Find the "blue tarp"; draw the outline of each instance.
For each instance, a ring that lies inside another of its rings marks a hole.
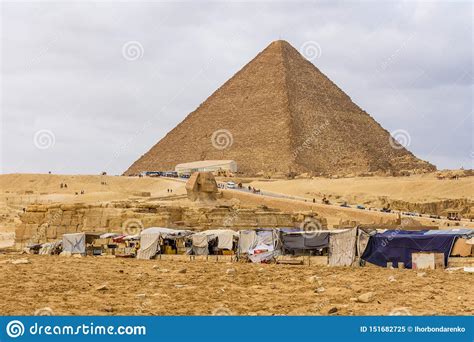
[[[406,268],[412,268],[412,253],[417,252],[429,252],[444,253],[445,261],[446,265],[455,239],[461,234],[426,234],[427,230],[419,231],[388,230],[382,233],[378,233],[370,237],[368,244],[361,258],[366,261],[379,266],[386,267],[387,262],[392,262],[396,268],[397,262],[403,262]]]

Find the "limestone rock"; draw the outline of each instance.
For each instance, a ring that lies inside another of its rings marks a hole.
[[[317,293],[321,293],[325,292],[325,288],[324,287],[320,287],[316,289],[315,292]]]
[[[97,291],[104,291],[109,290],[109,288],[107,284],[102,284],[104,285],[101,285],[97,287],[96,288]]]
[[[361,295],[357,298],[357,301],[363,303],[368,303],[374,300],[375,295],[376,294],[372,292],[368,292]]]
[[[226,270],[226,274],[228,275],[232,275],[236,273],[236,272],[235,268],[229,268]]]

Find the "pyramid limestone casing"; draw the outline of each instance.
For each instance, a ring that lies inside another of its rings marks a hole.
[[[236,160],[239,172],[246,174],[256,174],[260,172],[311,172],[317,174],[344,174],[382,171],[395,172],[402,170],[435,170],[434,166],[418,159],[404,148],[395,149],[390,144],[390,134],[379,125],[371,116],[354,104],[348,96],[289,44],[283,40],[272,43],[214,93],[202,104],[128,169],[124,174],[135,174],[142,171],[159,170],[172,170],[179,163],[201,160],[219,159]],[[222,150],[215,148],[212,142],[213,132],[226,129],[232,136],[232,145]]]

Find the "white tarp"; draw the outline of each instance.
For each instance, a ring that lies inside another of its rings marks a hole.
[[[115,233],[105,233],[101,235],[100,234],[100,239],[117,238],[115,237],[121,236],[121,234]]]
[[[249,250],[255,247],[257,242],[257,236],[255,231],[253,230],[247,230],[245,231],[240,231],[239,234],[239,244],[238,248],[240,254],[248,254]]]
[[[148,260],[155,256],[159,250],[160,233],[150,233],[148,234],[143,234],[141,235],[140,244],[140,248],[137,252],[137,259],[143,259]]]
[[[334,234],[334,230],[330,231],[329,242],[329,266],[351,266],[355,259],[356,253],[357,227],[352,229],[350,229],[339,231]]]
[[[76,233],[72,234],[64,234],[62,239],[63,251],[69,252],[72,254],[78,254],[76,253],[85,254],[86,252],[86,244],[85,233]]]
[[[225,249],[232,250],[233,246],[233,242],[234,238],[238,238],[238,233],[232,230],[228,229],[217,229],[213,230],[209,230],[201,232],[200,234],[204,234],[208,237],[208,241],[217,237],[218,241],[218,246],[216,246],[220,249]]]
[[[140,235],[149,234],[160,234],[162,238],[167,239],[165,238],[176,236],[186,236],[191,234],[192,232],[188,230],[180,230],[162,227],[151,227],[145,229],[141,231]]]
[[[256,240],[255,247],[250,248],[248,252],[249,258],[252,262],[257,263],[270,260],[275,257],[279,255],[279,251],[275,248],[278,244],[278,235],[277,230],[273,229],[269,230],[256,230]]]
[[[210,241],[217,238],[217,248],[222,249],[233,250],[233,241],[238,238],[239,234],[233,230],[225,229],[215,229],[213,230],[208,230],[193,234],[191,237],[192,243],[192,250],[195,255],[207,255],[209,252],[208,247]]]
[[[208,247],[208,238],[206,234],[200,233],[196,233],[191,236],[192,242],[192,248],[193,254],[198,255],[207,255],[209,254]]]
[[[140,232],[140,248],[137,252],[137,259],[150,259],[157,254],[160,250],[160,243],[161,239],[173,238],[183,236],[183,237],[192,233],[188,230],[178,230],[169,228],[161,227],[151,227],[145,229]]]
[[[192,235],[192,245],[199,248],[208,247],[208,238],[206,234],[201,233],[197,233]]]

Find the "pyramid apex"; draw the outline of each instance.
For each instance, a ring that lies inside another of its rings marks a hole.
[[[291,45],[288,41],[279,39],[279,40],[272,41],[269,45],[269,47],[272,46],[291,46]]]

